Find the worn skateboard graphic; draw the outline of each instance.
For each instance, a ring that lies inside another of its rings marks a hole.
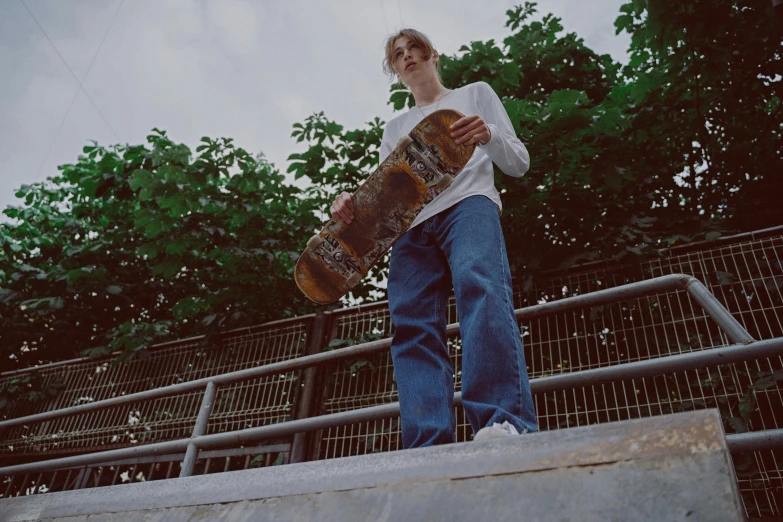
[[[447,188],[467,163],[476,148],[474,144],[456,145],[448,127],[464,115],[451,109],[443,109],[430,114],[399,140],[398,145],[352,196],[355,217],[349,225],[332,218],[319,233],[311,238],[296,264],[295,273],[296,284],[307,297],[318,304],[334,303],[358,283],[401,235],[405,233],[424,206]]]

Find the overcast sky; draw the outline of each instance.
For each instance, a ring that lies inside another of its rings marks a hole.
[[[253,154],[261,151],[283,172],[288,154],[301,149],[290,136],[292,125],[318,110],[351,130],[378,116],[387,121],[393,114],[388,102],[388,80],[381,70],[383,36],[408,25],[428,33],[441,53],[454,55],[461,45],[493,38],[500,43],[508,34],[505,11],[523,0],[331,0],[0,0],[0,210],[18,202],[13,193],[21,184],[35,182],[57,174],[56,165],[74,162],[89,139],[104,145],[115,143],[140,144],[154,126],[167,131],[174,140],[195,147],[201,136],[228,137]],[[566,32],[576,32],[595,52],[611,54],[617,61],[627,62],[628,35],[615,36],[613,23],[624,0],[539,0],[537,19],[550,12],[561,18]]]

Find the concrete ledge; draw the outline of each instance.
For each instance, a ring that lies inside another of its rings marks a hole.
[[[472,442],[268,468],[0,500],[0,521],[56,520],[73,522],[228,520],[236,521],[283,520],[355,521],[376,520],[580,520],[695,520],[728,521],[743,520],[743,511],[719,416],[715,409],[562,430],[478,443]]]

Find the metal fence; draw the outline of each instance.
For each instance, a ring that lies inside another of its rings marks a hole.
[[[316,333],[312,316],[227,334],[218,348],[204,349],[196,339],[155,348],[148,358],[117,367],[103,360],[54,365],[40,370],[45,379],[65,378],[67,391],[43,409],[61,408],[273,363],[320,351],[324,347],[388,337],[393,331],[385,304],[334,311]],[[684,292],[668,292],[519,322],[530,376],[535,380],[701,351],[731,344],[724,334]],[[541,431],[717,406],[725,417],[727,433],[779,429],[783,399],[776,379],[783,364],[780,356],[738,363],[534,394]],[[636,265],[584,267],[554,278],[533,292],[516,291],[516,306],[520,308],[674,273],[687,273],[699,277],[756,339],[783,337],[781,321],[783,274],[783,238],[778,231],[766,236],[738,238],[723,245],[681,253]],[[277,424],[286,420],[393,403],[397,398],[388,349],[306,370],[298,369],[219,387],[206,434]],[[202,393],[192,392],[7,429],[0,434],[4,463],[27,462],[55,454],[73,454],[181,439],[190,436],[198,414]],[[400,448],[399,420],[383,417],[315,431],[312,437],[284,436],[260,446],[201,452],[194,472],[205,473],[287,462],[292,442],[300,450],[296,460],[332,458]],[[22,474],[6,478],[0,491],[5,496],[111,484],[120,481],[153,480],[179,474],[177,462],[185,452],[129,459],[76,469]],[[735,467],[749,517],[780,516],[781,451],[766,450],[735,455]],[[460,390],[460,338],[456,336],[449,341],[455,372],[455,388]],[[470,440],[470,428],[458,407],[457,441]],[[37,412],[15,410],[6,417],[15,418]],[[453,302],[449,309],[449,324],[458,320]]]
[[[783,358],[777,357],[652,377],[534,395],[540,431],[635,418],[709,407],[720,407],[728,434],[783,428],[783,397],[774,377],[782,378]],[[530,379],[704,350],[729,344],[716,326],[683,293],[670,293],[520,322]],[[720,246],[700,248],[637,264],[583,267],[549,279],[544,286],[529,292],[516,291],[515,306],[519,308],[674,273],[688,273],[699,279],[757,340],[783,337],[783,238],[778,230],[766,237],[748,235]],[[335,366],[323,403],[323,413],[333,413],[397,400],[390,354],[377,354],[373,359]],[[749,517],[782,516],[783,503],[783,451],[762,451],[734,457],[738,480]],[[397,418],[334,428],[318,433],[317,459],[401,449],[400,430]],[[370,335],[389,336],[393,331],[387,308],[381,306],[335,312],[331,336],[346,339]],[[461,383],[460,339],[449,341],[457,391]],[[457,408],[457,441],[471,440],[471,429],[461,409]],[[448,309],[449,323],[458,320],[453,299]]]
[[[84,361],[51,365],[39,370],[46,384],[59,382],[64,389],[53,401],[34,409],[19,403],[2,418],[18,418],[36,413],[96,402],[148,390],[294,358],[302,354],[311,316],[295,320],[232,332],[222,338],[218,346],[205,346],[200,338],[160,346],[126,364],[112,364],[109,359]],[[0,457],[32,457],[103,450],[190,436],[201,401],[201,392],[192,392],[50,421],[10,428],[0,433]],[[216,399],[210,430],[226,431],[282,421],[290,418],[298,374],[287,374],[234,384],[221,389]],[[4,380],[11,380],[19,375],[9,375]]]

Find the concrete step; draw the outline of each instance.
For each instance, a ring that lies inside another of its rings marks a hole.
[[[525,520],[548,521],[654,521],[743,521],[742,507],[720,419],[716,409],[567,429],[476,443],[472,442],[275,467],[0,500],[0,519],[7,521],[51,520],[77,522],[229,520],[233,521],[310,520],[343,522],[376,520],[393,521]]]

